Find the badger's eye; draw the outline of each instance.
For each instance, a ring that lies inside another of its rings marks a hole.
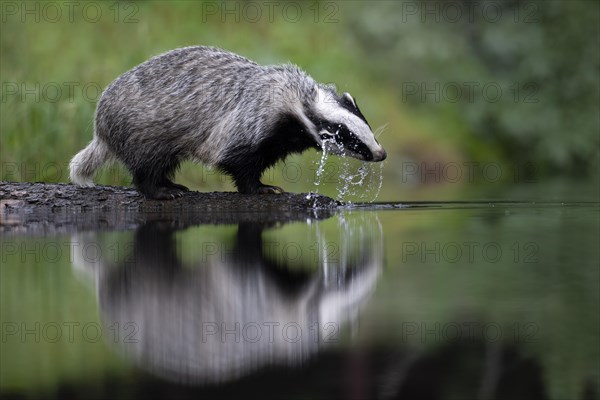
[[[341,124],[327,123],[323,123],[322,127],[321,128],[321,134],[324,135],[333,136],[337,134],[341,128]]]

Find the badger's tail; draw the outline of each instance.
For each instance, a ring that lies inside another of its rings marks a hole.
[[[102,141],[95,137],[91,143],[85,148],[74,156],[69,165],[70,175],[70,180],[77,185],[89,187],[90,186],[94,186],[93,180],[93,176],[97,169],[110,159],[112,158],[111,154],[106,146]]]

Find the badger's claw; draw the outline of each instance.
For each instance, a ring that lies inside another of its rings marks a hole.
[[[186,186],[178,184],[171,182],[169,182],[168,185],[169,188],[179,191],[180,194],[177,196],[180,197],[186,192],[189,192],[189,188],[186,187]]]
[[[286,192],[281,188],[281,187],[269,185],[265,185],[263,184],[258,190],[258,194],[282,194]]]
[[[169,186],[171,187],[163,187],[157,188],[155,192],[151,193],[149,197],[156,200],[170,200],[178,198],[183,196],[186,192],[186,190],[176,187]]]

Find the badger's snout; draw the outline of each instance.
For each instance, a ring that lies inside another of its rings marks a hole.
[[[380,149],[373,152],[373,157],[371,161],[375,162],[379,162],[383,161],[387,158],[387,154],[385,150],[382,148],[380,148]]]
[[[385,150],[380,146],[379,145],[379,149],[372,150],[365,154],[362,154],[362,157],[355,157],[361,159],[364,161],[373,162],[380,162],[386,159],[387,158],[387,154]]]

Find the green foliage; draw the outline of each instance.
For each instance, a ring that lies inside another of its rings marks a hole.
[[[512,163],[533,162],[546,172],[564,172],[579,176],[588,173],[598,166],[600,143],[598,109],[600,102],[599,4],[595,2],[502,2],[484,1],[473,3],[456,3],[380,2],[376,8],[360,2],[354,16],[356,42],[363,48],[373,70],[378,71],[393,83],[393,88],[406,104],[427,109],[427,118],[439,112],[438,122],[442,125],[450,118],[460,119],[467,126],[468,141],[486,143],[499,150]]]

